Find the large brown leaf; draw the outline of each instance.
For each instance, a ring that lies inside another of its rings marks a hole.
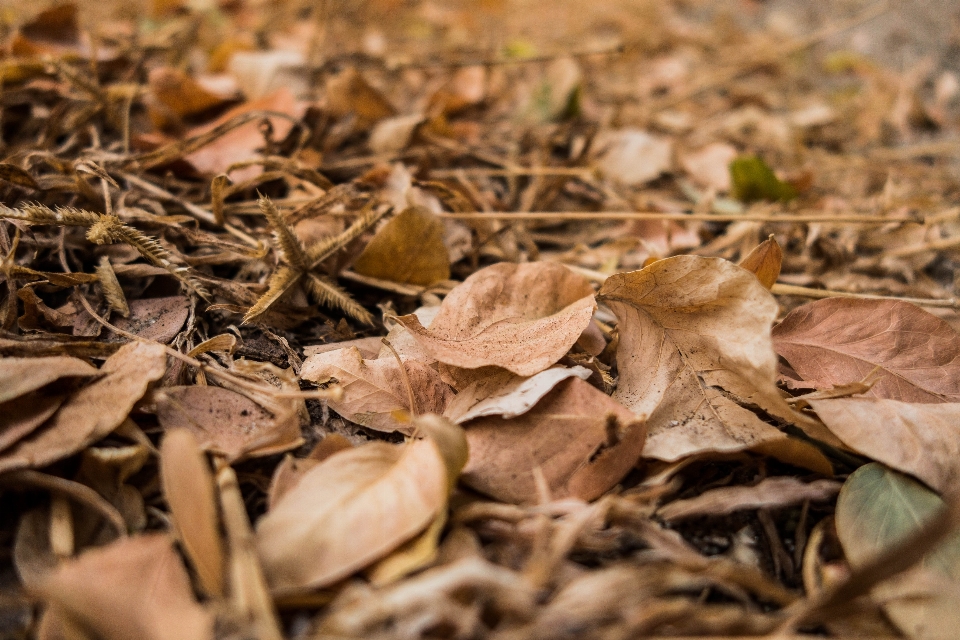
[[[467,446],[461,429],[439,416],[424,416],[415,421],[418,431],[427,437],[398,446],[377,442],[337,452],[307,472],[256,525],[257,545],[267,579],[275,593],[292,593],[330,585],[381,558],[425,529],[445,509],[448,494],[467,458]]]
[[[960,403],[931,404],[923,403],[909,403],[873,397],[810,400],[811,405],[828,428],[853,450],[902,472],[915,476],[941,493],[950,490],[960,485]]]
[[[187,574],[173,545],[173,540],[167,534],[152,534],[121,540],[102,548],[85,552],[78,558],[64,564],[37,588],[38,593],[49,605],[43,625],[48,629],[74,625],[104,640],[204,640],[212,636],[213,616],[194,600]],[[46,637],[65,637],[53,634]]]
[[[463,474],[463,481],[470,486],[503,501],[518,503],[534,503],[538,500],[536,473],[541,472],[553,498],[573,497],[589,500],[597,497],[618,483],[640,458],[646,432],[645,426],[635,415],[605,394],[582,380],[574,378],[560,383],[530,410],[509,420],[496,416],[478,418],[465,425],[471,457]]]
[[[98,371],[92,366],[80,359],[67,356],[53,356],[38,358],[0,358],[0,404],[41,388],[61,378],[68,377],[88,377],[97,375]]]
[[[0,471],[29,467],[44,466],[78,451],[109,434],[125,420],[136,402],[142,397],[150,383],[161,378],[166,370],[166,352],[163,346],[156,343],[134,342],[125,345],[105,361],[99,372],[105,376],[72,394],[44,425],[0,455]]]
[[[613,275],[605,282],[598,296],[616,315],[620,324],[617,363],[620,377],[613,397],[647,420],[649,432],[643,456],[670,461],[703,452],[729,452],[754,449],[806,466],[830,467],[822,457],[809,448],[795,442],[738,403],[752,403],[779,417],[792,418],[793,412],[780,397],[775,385],[776,357],[770,341],[770,327],[778,312],[775,300],[753,274],[725,260],[692,256],[678,256],[653,263],[641,271]]]
[[[335,378],[344,391],[341,400],[328,400],[329,406],[342,416],[360,425],[381,431],[398,431],[410,435],[414,427],[411,423],[399,421],[394,414],[399,410],[420,414],[427,413],[442,414],[453,393],[449,386],[442,381],[434,369],[416,360],[401,357],[416,407],[411,407],[405,380],[397,360],[391,355],[372,360],[364,360],[356,346],[308,357],[300,371],[303,379],[320,383]]]
[[[944,321],[917,306],[902,301],[841,298],[829,298],[806,304],[793,310],[773,331],[774,348],[804,379],[828,386],[860,381],[879,367],[879,378],[870,391],[871,396],[909,402],[936,403],[960,401],[960,335]]]
[[[499,366],[522,376],[530,376],[548,367],[563,357],[588,325],[596,306],[591,285],[586,279],[555,263],[537,262],[523,264],[499,263],[475,272],[445,298],[437,315],[427,330],[413,314],[398,318],[429,355],[446,364],[469,369],[490,365]]]

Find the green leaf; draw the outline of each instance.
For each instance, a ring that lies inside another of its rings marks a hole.
[[[778,179],[771,168],[761,159],[755,156],[743,156],[733,160],[729,166],[732,184],[731,192],[733,197],[743,202],[750,202],[763,200],[774,201],[789,201],[798,195],[796,189],[791,185]]]
[[[878,463],[871,463],[861,467],[849,477],[839,495],[836,510],[836,525],[839,538],[851,566],[857,568],[882,551],[902,540],[934,517],[937,512],[944,507],[944,502],[936,493],[912,478]],[[923,566],[953,580],[960,580],[960,533],[950,538],[923,560]]]

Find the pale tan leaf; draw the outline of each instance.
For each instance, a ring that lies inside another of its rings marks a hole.
[[[205,640],[212,635],[213,616],[194,600],[187,574],[174,548],[173,541],[167,534],[151,534],[121,540],[104,547],[88,551],[63,565],[37,588],[39,595],[62,614],[104,640],[128,640],[132,638],[147,640]]]
[[[327,435],[317,444],[306,458],[296,458],[289,454],[277,466],[272,477],[267,497],[268,501],[268,509],[274,508],[281,498],[289,492],[309,470],[333,454],[353,446],[349,440],[338,434],[333,433]]]
[[[545,369],[560,359],[578,339],[589,322],[596,307],[591,286],[586,279],[555,263],[537,262],[521,264],[499,263],[475,272],[446,297],[429,329],[425,329],[413,314],[398,318],[429,355],[446,364],[469,369],[490,365],[499,366],[522,376],[529,376]]]
[[[296,447],[302,442],[297,414],[287,411],[275,415],[247,396],[225,388],[210,386],[182,386],[165,388],[155,393],[158,420],[165,430],[186,429],[196,436],[202,449],[224,455],[230,460],[276,454]]]
[[[752,486],[734,486],[712,489],[692,498],[672,501],[658,510],[656,516],[668,521],[698,516],[712,516],[725,515],[736,511],[777,508],[798,504],[807,500],[823,502],[832,499],[840,491],[841,483],[830,480],[818,480],[808,483],[790,476],[767,478]]]
[[[354,347],[358,349],[364,359],[376,359],[381,350],[384,346],[381,337],[377,336],[370,336],[346,341],[306,346],[303,348],[303,352],[306,357]]]
[[[447,515],[444,510],[434,520],[426,530],[416,537],[404,544],[371,567],[367,572],[369,578],[372,584],[378,587],[382,587],[395,582],[415,571],[432,563],[438,555],[439,539],[447,520]]]
[[[79,358],[64,356],[52,356],[37,358],[0,358],[0,404],[37,390],[59,379],[68,377],[77,378],[85,378],[98,375],[97,369]]]
[[[680,163],[683,168],[694,181],[701,186],[714,189],[718,192],[730,191],[731,181],[729,165],[738,155],[736,148],[729,144],[717,142],[709,144],[696,151],[684,154],[681,158]]]
[[[670,461],[706,451],[730,452],[785,443],[787,439],[783,433],[759,419],[754,413],[740,406],[738,402],[758,405],[775,416],[790,418],[795,415],[781,398],[775,385],[777,359],[771,344],[770,327],[777,314],[777,303],[753,274],[725,260],[692,256],[680,256],[658,261],[640,271],[614,275],[605,282],[598,297],[616,314],[619,322],[618,369],[620,377],[613,397],[641,416],[648,417],[649,432],[644,456]],[[821,469],[830,465],[820,455]]]
[[[388,357],[365,361],[356,346],[307,357],[301,370],[301,378],[320,383],[335,379],[343,389],[343,398],[328,401],[329,406],[342,416],[360,425],[381,431],[399,431],[409,436],[414,428],[413,424],[398,421],[393,414],[399,410],[420,414],[429,413],[442,413],[454,393],[440,378],[436,371],[423,363],[407,358],[401,358],[412,390],[416,407],[410,407],[407,389],[395,358]]]
[[[940,492],[950,491],[960,483],[960,403],[931,404],[902,402],[883,398],[862,397],[819,400],[811,400],[810,404],[824,423],[847,446],[859,453],[919,479]]]
[[[754,274],[764,287],[770,290],[777,280],[781,270],[783,254],[781,248],[772,235],[756,247],[740,261],[740,266]]]
[[[20,468],[44,466],[78,451],[107,435],[123,422],[136,402],[142,397],[150,383],[161,378],[166,370],[166,352],[163,346],[155,343],[136,342],[124,345],[104,363],[100,370],[103,377],[74,393],[43,426],[0,455],[0,471]]]
[[[829,298],[806,304],[793,310],[773,331],[774,348],[804,379],[834,386],[861,381],[872,373],[877,380],[867,395],[906,402],[939,403],[960,401],[960,336],[947,322],[916,306],[903,301],[844,298]]]
[[[444,226],[442,221],[424,207],[411,207],[404,210],[385,224],[377,233],[354,263],[353,270],[363,275],[396,282],[428,286],[450,278],[450,267],[447,250],[443,242]]]
[[[570,368],[555,366],[527,378],[521,377],[504,370],[497,370],[491,375],[468,385],[450,401],[443,415],[458,424],[480,417],[498,415],[504,418],[512,418],[527,412],[544,396],[558,384],[564,380],[575,377],[585,380],[592,374],[588,369],[578,366]]]
[[[161,444],[160,473],[162,488],[181,542],[196,571],[204,591],[210,596],[222,596],[224,589],[224,555],[219,530],[219,521],[214,490],[214,480],[207,461],[201,451],[196,437],[189,431],[182,429],[174,429],[166,433]]]
[[[444,510],[452,483],[466,459],[466,442],[459,428],[437,417],[425,417],[415,421],[426,437],[399,446],[376,442],[336,453],[309,471],[278,504],[257,522],[257,545],[268,581],[276,593],[292,593],[330,585],[381,558],[425,529]]]
[[[575,497],[586,500],[594,499],[618,483],[638,461],[643,450],[646,427],[635,415],[605,394],[577,377],[560,382],[530,410],[515,418],[505,419],[497,416],[478,418],[465,425],[471,456],[461,478],[466,484],[500,500],[517,503],[535,503],[538,498],[535,476],[539,468],[553,498]]]

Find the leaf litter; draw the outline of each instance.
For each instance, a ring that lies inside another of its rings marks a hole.
[[[932,35],[926,57],[890,56],[914,9],[869,6],[853,17],[827,12],[814,24],[783,2],[738,11],[673,2],[613,2],[573,7],[491,2],[209,4],[157,0],[143,20],[110,3],[16,8],[0,15],[0,150],[0,532],[7,550],[1,566],[0,636],[23,638],[393,638],[864,637],[951,638],[960,600],[956,554],[958,452],[957,179],[951,147],[960,112],[960,80]]]

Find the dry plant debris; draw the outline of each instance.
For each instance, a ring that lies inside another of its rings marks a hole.
[[[868,5],[806,25],[792,2],[705,3],[655,0],[578,3],[509,0],[297,2],[151,0],[142,16],[118,2],[17,4],[0,18],[0,637],[44,639],[486,639],[702,637],[953,639],[960,624],[960,305],[956,298],[960,267],[960,77],[947,45],[884,61],[891,23],[907,30],[920,18],[911,3]]]

